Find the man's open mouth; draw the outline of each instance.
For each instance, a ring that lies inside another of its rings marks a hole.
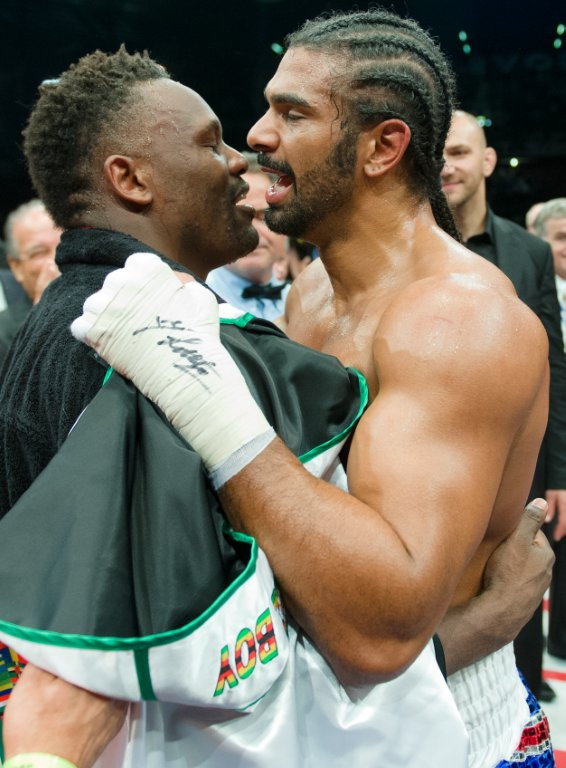
[[[270,205],[275,205],[281,202],[289,193],[293,185],[293,177],[289,174],[285,174],[280,171],[267,166],[261,166],[261,170],[267,173],[278,176],[277,180],[270,186],[266,192],[266,202]]]

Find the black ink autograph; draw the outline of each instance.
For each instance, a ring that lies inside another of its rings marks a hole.
[[[181,331],[188,330],[188,328],[182,325],[182,320],[171,320],[163,319],[159,316],[156,316],[155,325],[149,325],[134,331],[132,335],[134,336],[148,330],[177,330]]]
[[[201,377],[211,374],[219,375],[215,369],[216,363],[205,359],[201,352],[196,347],[203,341],[198,337],[181,338],[168,335],[156,341],[157,346],[167,345],[172,352],[180,358],[183,363],[175,362],[174,367],[190,376],[199,382],[203,388],[209,391],[208,387]],[[149,325],[134,331],[133,336],[151,330],[167,330],[184,331],[190,329],[183,325],[183,320],[167,320],[157,316],[154,325]]]

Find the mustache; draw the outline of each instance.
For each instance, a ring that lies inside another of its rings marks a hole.
[[[290,176],[294,179],[293,171],[289,165],[280,161],[276,161],[267,155],[262,153],[258,153],[256,160],[260,166],[264,166],[281,174]]]

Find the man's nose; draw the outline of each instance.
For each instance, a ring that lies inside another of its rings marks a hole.
[[[226,152],[229,170],[232,175],[240,176],[248,170],[248,163],[245,157],[241,153],[230,146],[226,145]]]
[[[247,138],[248,144],[255,152],[273,152],[277,147],[279,142],[279,138],[274,128],[269,112],[267,112],[255,123],[249,131]]]

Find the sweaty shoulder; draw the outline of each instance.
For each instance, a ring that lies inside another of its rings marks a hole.
[[[381,386],[387,386],[388,377],[392,376],[398,385],[400,378],[413,383],[424,380],[478,394],[488,389],[504,391],[507,385],[519,377],[530,380],[534,389],[546,371],[547,341],[545,331],[537,318],[525,304],[518,299],[511,284],[505,276],[489,264],[482,264],[476,269],[464,263],[464,268],[414,281],[399,293],[384,312],[376,330],[374,349],[374,359]],[[531,388],[525,380],[526,390]]]

